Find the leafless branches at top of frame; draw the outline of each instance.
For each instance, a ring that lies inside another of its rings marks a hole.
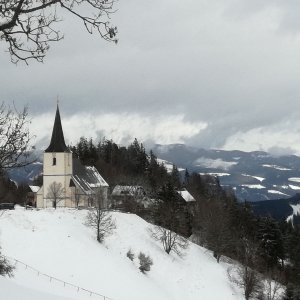
[[[29,59],[34,59],[42,63],[51,42],[60,41],[63,37],[62,32],[56,28],[56,24],[62,20],[58,13],[60,9],[74,16],[82,22],[89,33],[97,32],[104,40],[109,41],[117,42],[116,36],[117,28],[112,26],[109,21],[110,15],[114,12],[113,9],[114,0],[0,0],[0,39],[8,44],[8,50],[10,54],[12,63],[16,63],[21,60],[28,64]],[[91,13],[86,15],[84,11],[88,11]]]

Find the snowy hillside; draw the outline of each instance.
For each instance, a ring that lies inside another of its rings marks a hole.
[[[183,259],[175,255],[167,255],[162,249],[160,244],[152,240],[148,233],[148,229],[151,225],[135,215],[117,213],[113,213],[118,228],[111,237],[107,238],[104,245],[98,244],[94,238],[94,232],[83,224],[85,219],[86,211],[69,210],[65,209],[54,211],[55,210],[26,211],[19,207],[15,211],[7,211],[0,219],[0,242],[3,254],[28,264],[31,268],[25,266],[20,263],[16,264],[15,278],[11,279],[0,278],[1,299],[10,300],[30,300],[103,299],[102,297],[95,295],[90,296],[90,293],[81,289],[82,288],[104,295],[114,300],[181,300],[216,299],[220,300],[243,299],[242,294],[228,281],[225,263],[217,264],[209,251],[192,243]],[[136,255],[141,251],[149,255],[153,260],[154,264],[149,273],[144,275],[139,271],[137,258],[132,262],[125,255],[130,248]],[[64,281],[73,285],[63,284]]]

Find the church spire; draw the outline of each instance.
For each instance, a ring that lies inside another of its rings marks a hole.
[[[69,151],[65,143],[63,132],[62,128],[61,121],[58,104],[57,103],[57,107],[55,119],[52,134],[51,141],[49,147],[44,151],[47,152],[69,152]]]

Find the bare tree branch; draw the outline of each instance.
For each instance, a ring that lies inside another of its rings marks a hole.
[[[110,15],[114,12],[113,8],[114,0],[0,0],[0,41],[2,40],[8,44],[8,48],[13,64],[23,60],[27,64],[30,59],[34,59],[41,63],[50,47],[50,43],[59,41],[63,38],[63,34],[59,30],[55,29],[55,24],[61,21],[61,17],[58,16],[58,11],[66,11],[82,21],[85,27],[90,34],[96,31],[104,40],[109,41],[117,42],[116,35],[118,29],[109,23]],[[84,15],[82,11],[88,11],[91,15]]]

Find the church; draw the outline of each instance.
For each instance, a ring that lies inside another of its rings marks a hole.
[[[50,144],[43,154],[43,186],[37,191],[36,198],[36,208],[59,207],[66,207],[73,208],[94,206],[95,200],[101,198],[102,206],[107,208],[108,204],[108,190],[109,186],[94,166],[83,166],[78,158],[74,158],[72,153],[65,143],[58,104]]]

